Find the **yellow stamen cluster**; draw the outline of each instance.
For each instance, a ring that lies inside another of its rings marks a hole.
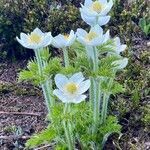
[[[67,34],[65,34],[64,37],[67,41],[69,39],[69,35]]]
[[[35,33],[31,33],[29,36],[29,42],[32,43],[37,44],[41,42],[41,38],[40,35],[39,35]]]
[[[90,31],[86,36],[85,38],[87,41],[91,41],[92,40],[98,36],[95,32]]]
[[[97,12],[98,13],[100,13],[103,7],[103,5],[98,1],[96,1],[92,3],[91,9]]]
[[[66,91],[72,94],[74,94],[77,90],[78,87],[77,86],[75,83],[68,83],[65,87]]]

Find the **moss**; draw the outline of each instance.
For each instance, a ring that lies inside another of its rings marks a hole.
[[[12,91],[12,85],[10,83],[6,83],[2,82],[1,84],[0,82],[0,95],[6,94]]]
[[[18,96],[22,95],[26,96],[24,95],[31,96],[41,95],[41,91],[40,93],[38,90],[37,91],[35,87],[31,86],[31,85],[27,87],[23,86],[19,86],[18,84],[15,84],[4,82],[0,84],[0,95],[4,95],[12,92],[16,95]]]
[[[146,106],[142,108],[143,110],[143,115],[142,113],[143,116],[142,121],[145,125],[146,127],[150,126],[150,104],[147,104]]]

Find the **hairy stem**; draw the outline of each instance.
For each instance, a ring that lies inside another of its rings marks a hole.
[[[74,145],[73,142],[74,144],[72,132],[72,128],[71,124],[69,120],[63,120],[63,125],[65,134],[66,140],[68,147],[69,150],[74,150]],[[68,112],[69,114],[69,106],[70,108],[69,104],[66,103],[65,106],[64,110],[64,114],[65,116]]]
[[[69,59],[68,52],[67,48],[63,48],[63,54],[65,66],[66,67],[70,66],[69,65]]]
[[[101,115],[101,124],[105,123],[107,116],[107,112],[108,102],[110,95],[111,94],[105,93],[103,93],[103,101]]]
[[[95,85],[96,89],[95,100],[94,110],[94,114],[95,124],[97,125],[99,121],[100,105],[100,82],[96,80],[95,83],[96,81]]]
[[[115,79],[111,78],[110,77],[108,84],[108,91],[110,92],[104,92],[103,95],[103,102],[101,114],[101,123],[104,123],[106,120],[107,116],[108,104],[111,92],[111,88],[113,84],[113,80]]]
[[[90,93],[89,92],[90,100],[90,106],[92,110],[94,106],[93,107],[94,94],[94,78],[92,77],[90,77],[90,83],[91,83],[89,91]]]
[[[93,71],[96,72],[98,71],[98,55],[97,48],[95,47],[93,47],[93,52],[94,56],[93,63]]]
[[[50,93],[51,93],[49,88],[49,84],[51,84],[47,81],[43,83],[41,83],[41,85],[43,93],[47,108],[50,114],[51,101],[51,98]],[[36,58],[38,65],[39,74],[42,78],[43,74],[43,71],[42,70],[44,65],[41,58],[40,53],[40,49],[36,49],[38,50],[34,50]]]

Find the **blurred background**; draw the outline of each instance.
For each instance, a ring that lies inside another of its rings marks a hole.
[[[81,27],[85,28],[88,27],[82,20],[80,16],[79,10],[80,4],[84,2],[84,0],[0,0],[0,61],[8,59],[11,60],[26,59],[32,56],[33,52],[29,50],[24,49],[16,40],[16,36],[19,36],[20,32],[30,33],[36,26],[44,31],[42,32],[51,31],[53,36],[55,36],[60,33],[67,33],[72,29],[76,31],[77,28]],[[145,29],[144,24],[148,24],[150,22],[148,10],[148,0],[114,0],[114,5],[111,14],[112,18],[108,25],[104,27],[105,29],[110,28],[112,37],[116,36],[117,34],[121,37],[124,42],[130,46],[135,38],[143,37],[144,38],[148,38],[149,33],[150,29]],[[141,19],[144,22],[140,22]]]

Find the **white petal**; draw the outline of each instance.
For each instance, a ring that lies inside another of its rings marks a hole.
[[[38,49],[43,48],[43,47],[42,43],[38,44],[31,44],[29,45],[30,49],[34,49],[34,50]]]
[[[102,4],[106,4],[107,2],[107,0],[97,0]]]
[[[79,36],[85,37],[87,34],[88,33],[84,30],[80,28],[78,28],[76,33],[78,37]]]
[[[75,40],[76,38],[76,36],[73,30],[71,30],[68,40],[66,46],[71,46]]]
[[[89,16],[90,18],[90,16],[93,17],[98,16],[98,13],[82,5],[82,8],[80,8],[80,12],[85,14]]]
[[[104,38],[103,43],[107,42],[110,38],[110,31],[109,30],[104,34]]]
[[[78,96],[74,99],[73,99],[72,103],[76,103],[77,104],[85,100],[86,99],[86,95],[80,95]]]
[[[119,46],[121,45],[120,40],[119,36],[118,38],[117,36],[114,40],[116,45]]]
[[[99,16],[98,20],[98,24],[101,26],[107,24],[109,22],[110,18],[110,16]]]
[[[71,82],[75,82],[73,83],[80,84],[84,79],[84,77],[82,73],[80,71],[79,73],[75,73],[69,80]]]
[[[42,44],[41,42],[42,47],[45,47],[51,44],[52,42],[52,37],[50,31],[49,33],[45,33],[45,36],[43,38]]]
[[[106,7],[102,10],[100,14],[103,15],[107,15],[107,14],[111,9],[113,5],[113,1],[111,0],[106,4]]]
[[[94,16],[89,16],[86,14],[81,12],[81,17],[88,25],[92,26],[96,24],[96,17]]]
[[[20,36],[21,40],[26,41],[28,41],[28,35],[24,34],[26,33],[21,33]]]
[[[115,68],[120,70],[121,69],[125,68],[126,67],[128,63],[128,59],[126,58],[124,58],[113,62],[112,64],[116,66]]]
[[[127,47],[128,46],[124,44],[120,46],[120,52],[123,52]]]
[[[86,7],[90,7],[92,5],[93,1],[91,0],[85,0],[84,4]]]
[[[44,36],[44,34],[39,28],[35,28],[32,33],[36,33],[41,36]]]
[[[67,43],[66,40],[65,40],[63,35],[59,34],[59,35],[53,38],[53,43],[52,41],[53,46],[57,48],[61,48],[65,47],[66,43]]]
[[[53,92],[53,94],[57,96],[62,102],[67,103],[68,103],[68,97],[65,96],[62,91],[61,91],[57,89],[56,88]]]
[[[88,43],[86,42],[84,37],[79,37],[78,36],[77,41],[84,45],[88,45]]]
[[[94,38],[92,41],[91,40],[89,44],[92,46],[99,46],[101,43],[102,45],[103,39],[102,37],[96,37],[98,38]]]
[[[64,87],[68,82],[68,78],[65,76],[61,74],[57,74],[54,79],[55,81],[56,86],[62,91],[64,91]]]
[[[16,36],[17,41],[24,47],[29,49],[33,49],[27,44],[29,43],[26,43],[26,42],[22,40],[17,37]]]
[[[86,81],[81,82],[79,86],[79,90],[78,93],[81,94],[85,92],[89,89],[90,85],[90,80],[86,80]]]
[[[90,31],[93,32],[97,33],[99,36],[102,36],[103,32],[103,30],[98,24],[96,25],[93,27],[92,27]]]

